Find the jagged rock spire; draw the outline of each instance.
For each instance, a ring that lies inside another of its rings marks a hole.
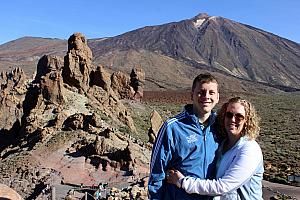
[[[63,87],[63,83],[62,79],[61,72],[62,63],[60,58],[56,56],[44,55],[39,61],[37,67],[37,74],[35,80],[36,82],[40,83],[41,91],[44,101],[45,99],[48,103],[61,104],[64,102],[63,91],[62,93]]]
[[[88,47],[86,38],[80,33],[73,33],[68,40],[68,50],[67,54],[64,59],[64,66],[63,71],[62,73],[64,82],[81,90],[86,91],[89,85],[89,75],[91,70],[92,62],[92,52],[89,47]]]

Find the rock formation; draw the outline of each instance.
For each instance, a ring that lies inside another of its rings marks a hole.
[[[91,69],[92,63],[92,53],[90,49],[87,45],[87,41],[85,37],[80,33],[73,33],[68,40],[68,50],[67,54],[64,59],[64,66],[62,75],[63,75],[64,82],[79,89],[86,91],[89,85],[89,77]]]
[[[12,72],[1,72],[0,77],[0,114],[1,112],[0,119],[0,132],[6,132],[14,128],[12,127],[18,128],[21,122],[21,118],[23,114],[23,110],[22,109],[23,105],[23,101],[27,90],[26,86],[27,82],[26,76],[23,70],[19,68],[15,68]]]
[[[83,182],[87,183],[96,182],[97,176],[85,172],[91,170],[105,172],[111,181],[113,175],[118,182],[117,177],[125,173],[137,182],[141,173],[145,176],[150,156],[150,150],[140,141],[131,137],[129,132],[137,132],[129,109],[124,105],[123,101],[142,98],[144,74],[141,70],[134,69],[130,76],[122,72],[108,73],[103,66],[93,67],[92,62],[92,54],[83,35],[75,32],[68,40],[68,51],[64,59],[56,56],[46,55],[39,60],[36,74],[32,82],[26,79],[24,72],[18,68],[11,72],[0,74],[0,84],[1,88],[0,99],[0,123],[0,156],[1,160],[0,167],[0,180],[7,185],[15,180],[21,180],[22,184],[12,185],[27,198],[34,199],[39,195],[37,191],[49,184],[65,180],[79,184]],[[82,173],[82,177],[75,178],[69,174],[73,169]],[[23,162],[28,163],[26,168],[10,168],[10,162],[14,162],[14,165],[23,166]],[[59,148],[65,148],[67,155],[63,154],[55,155]],[[146,189],[137,187],[132,191],[136,194]],[[41,175],[40,169],[46,169],[47,173]],[[77,160],[77,165],[70,164],[72,160]],[[20,152],[30,152],[29,155],[20,154]],[[50,170],[59,171],[58,175]],[[12,133],[9,139],[6,133]],[[12,177],[5,177],[8,173]],[[52,160],[47,158],[53,156]],[[67,169],[63,167],[70,165]]]
[[[162,124],[163,124],[163,120],[159,114],[155,109],[151,114],[150,117],[151,126],[149,130],[148,129],[149,142],[153,144],[154,144],[156,138],[160,128],[161,128]]]
[[[114,90],[120,99],[128,98],[132,98],[134,94],[134,90],[130,85],[130,77],[126,74],[122,72],[118,71],[112,74],[112,81],[111,85],[113,92]]]
[[[136,131],[132,118],[126,108],[122,103],[119,98],[124,85],[117,87],[114,83],[123,81],[122,77],[129,77],[125,75],[114,78],[114,75],[110,75],[102,66],[98,66],[95,71],[91,70],[93,68],[91,62],[91,51],[87,45],[85,37],[79,33],[75,33],[69,39],[68,53],[65,57],[65,63],[63,64],[60,58],[53,56],[43,56],[39,61],[37,68],[37,73],[33,82],[29,85],[24,102],[23,108],[24,112],[21,132],[23,136],[27,134],[32,134],[36,135],[35,137],[39,138],[46,133],[63,128],[79,129],[75,126],[84,126],[84,130],[93,129],[93,126],[87,127],[81,123],[85,121],[78,121],[76,116],[84,116],[90,113],[86,107],[88,105],[99,110],[105,115],[111,118],[121,126],[128,126],[132,131]],[[79,107],[82,113],[78,113],[71,107]],[[129,98],[133,96],[133,92],[131,95],[122,96],[122,98]],[[133,91],[127,81],[125,86]],[[77,114],[72,117],[68,117],[74,114]],[[122,74],[120,71],[116,74]]]
[[[96,70],[91,72],[90,79],[91,79],[90,84],[90,86],[96,85],[102,88],[106,91],[108,91],[110,89],[111,85],[111,76],[106,70],[105,71],[103,66],[98,66]]]
[[[36,82],[40,83],[40,87],[43,99],[45,102],[54,104],[59,105],[64,103],[63,91],[63,80],[61,74],[62,65],[62,61],[59,57],[53,56],[48,56],[44,55],[40,60],[37,66],[37,73],[35,79]]]
[[[3,184],[0,184],[0,199],[6,200],[5,199],[19,200],[23,200],[23,198],[15,191],[7,186]]]
[[[130,84],[133,88],[135,92],[134,96],[132,97],[136,100],[141,100],[143,97],[143,90],[145,82],[145,72],[140,68],[134,68],[131,73],[130,76]]]
[[[129,112],[120,100],[125,98],[130,99],[134,93],[133,89],[129,85],[129,77],[124,74],[125,73],[120,72],[116,72],[111,75],[102,67],[100,66],[95,70],[97,71],[90,73],[93,74],[92,77],[91,87],[88,90],[87,94],[92,104],[97,105],[98,103],[98,109],[100,109],[107,115],[117,121],[119,120],[128,126],[132,131],[136,131],[133,120]]]

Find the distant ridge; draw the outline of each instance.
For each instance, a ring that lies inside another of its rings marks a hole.
[[[101,64],[113,70],[122,70],[127,72],[134,67],[142,67],[146,74],[146,89],[164,88],[175,89],[188,87],[195,75],[204,71],[209,71],[224,80],[224,87],[228,87],[234,83],[240,83],[240,90],[250,91],[258,87],[260,91],[264,91],[263,87],[269,86],[286,91],[300,90],[300,45],[297,43],[257,28],[220,17],[211,16],[202,13],[190,19],[154,26],[148,26],[122,34],[116,37],[91,39],[87,42],[93,53],[95,65]],[[15,65],[20,64],[29,69],[29,64],[24,62],[30,58],[33,64],[44,54],[57,54],[61,57],[66,51],[66,41],[62,40],[25,37],[10,43],[0,45],[0,69],[4,69],[7,64]],[[250,83],[256,85],[248,87]]]
[[[259,82],[264,82],[273,85],[279,85],[300,88],[300,45],[291,41],[253,27],[235,22],[221,17],[211,17],[206,14],[201,14],[191,19],[166,24],[158,26],[150,26],[135,30],[116,37],[110,38],[101,42],[93,43],[91,39],[90,45],[95,53],[95,57],[103,57],[110,52],[118,51],[127,51],[131,49],[139,50],[144,49],[171,57],[195,68],[206,69],[213,71],[217,71],[248,80]]]

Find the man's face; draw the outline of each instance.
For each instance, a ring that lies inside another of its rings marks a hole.
[[[218,102],[219,101],[218,84],[214,82],[208,82],[210,83],[206,83],[200,84],[202,83],[197,83],[195,88],[192,92],[191,96],[193,103],[194,112],[200,117],[204,116],[204,114],[208,113],[212,112],[211,111]]]
[[[224,121],[225,128],[228,135],[228,137],[240,138],[242,135],[242,131],[244,127],[245,123],[245,109],[243,105],[239,103],[231,103],[233,104],[229,104],[226,111]]]

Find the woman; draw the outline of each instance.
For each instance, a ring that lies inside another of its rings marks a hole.
[[[215,199],[252,199],[250,200],[257,199],[262,200],[262,193],[263,163],[263,158],[261,150],[258,144],[255,140],[259,133],[258,117],[254,108],[251,103],[239,97],[236,97],[231,99],[223,105],[218,115],[220,122],[221,133],[226,138],[223,142],[218,150],[217,171],[215,180],[209,180],[199,179],[192,177],[185,176],[176,170],[168,170],[167,182],[175,184],[180,188],[184,189],[188,193],[196,193],[206,195],[216,196]]]

